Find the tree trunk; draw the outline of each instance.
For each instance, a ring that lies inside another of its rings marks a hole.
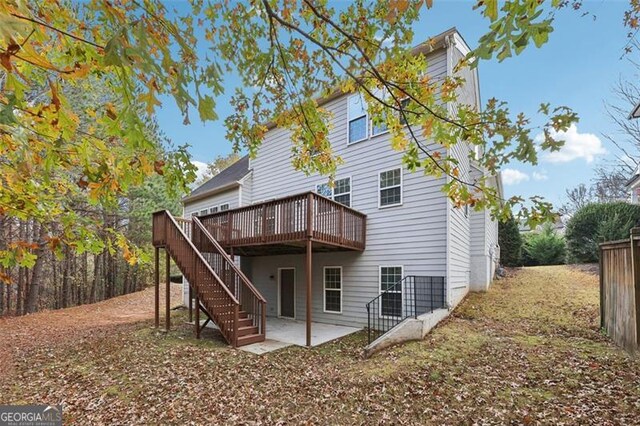
[[[61,300],[62,304],[62,308],[67,308],[69,305],[69,278],[70,262],[69,249],[67,245],[64,251],[64,257],[65,255],[64,261],[62,283],[62,295]]]
[[[38,244],[38,248],[36,249],[35,254],[37,257],[33,270],[26,305],[26,313],[33,313],[37,311],[39,295],[40,294],[43,271],[45,247],[46,230],[42,224],[39,228],[38,236],[36,242]]]

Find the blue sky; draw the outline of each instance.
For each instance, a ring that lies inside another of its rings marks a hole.
[[[615,158],[616,150],[602,135],[614,133],[614,128],[604,111],[604,102],[615,99],[610,91],[620,77],[637,78],[637,72],[628,57],[621,59],[627,32],[621,23],[626,1],[598,0],[584,3],[583,9],[592,15],[582,17],[582,12],[565,10],[557,14],[555,29],[546,45],[539,50],[532,46],[522,54],[500,63],[496,61],[482,61],[479,68],[482,102],[492,97],[508,101],[513,112],[522,112],[534,118],[541,102],[570,106],[580,115],[579,124],[566,135],[566,147],[561,153],[542,158],[537,167],[512,163],[504,173],[505,195],[542,195],[558,205],[564,201],[565,188],[571,188],[581,183],[588,183],[593,176],[593,167],[602,162]],[[165,104],[158,117],[161,128],[176,144],[190,143],[193,160],[201,162],[211,161],[216,155],[231,152],[231,145],[225,140],[224,117],[231,112],[227,96],[218,99],[220,121],[203,125],[192,113],[192,124],[184,127],[179,111],[170,103]],[[415,43],[455,26],[469,44],[474,47],[478,39],[487,29],[487,24],[478,11],[472,11],[471,2],[435,0],[433,8],[424,12],[422,18],[415,28]],[[238,80],[229,75],[226,87],[232,87]]]

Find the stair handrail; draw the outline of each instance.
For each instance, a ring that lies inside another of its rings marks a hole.
[[[193,250],[197,257],[204,263],[206,267],[211,273],[227,294],[237,306],[239,302],[235,296],[231,292],[226,285],[220,278],[195,246],[191,240],[187,236],[183,230],[178,224],[171,214],[168,210],[162,210],[162,211],[154,213],[154,215],[160,213],[164,214],[173,224],[179,231]]]
[[[266,300],[261,294],[253,285],[251,282],[231,258],[229,255],[222,247],[213,237],[202,223],[198,218],[194,216],[193,221],[200,230],[219,253],[227,261],[230,266],[238,275],[245,285],[249,288],[256,298],[263,303],[266,303]]]
[[[434,303],[434,278],[442,279],[442,305],[446,304],[446,281],[445,277],[437,276],[426,276],[406,275],[366,304],[366,308],[368,320],[367,333],[368,331],[368,342],[371,343],[374,332],[382,331],[381,335],[387,333],[408,318],[416,318],[423,313],[432,312],[437,307]],[[418,278],[431,278],[431,284],[430,310],[423,312],[418,310],[418,299],[423,293],[418,294],[417,291]],[[399,315],[395,316],[392,315],[382,316],[382,297],[389,294],[399,294],[401,295],[401,303]],[[409,283],[409,291],[405,293],[403,283]],[[382,325],[383,330],[372,327],[372,319],[377,326]],[[377,317],[372,317],[372,306],[374,313],[377,313]],[[405,296],[409,299],[405,301]]]

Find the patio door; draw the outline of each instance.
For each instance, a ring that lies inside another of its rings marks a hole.
[[[295,318],[295,268],[278,268],[278,297],[279,301],[278,308],[278,314],[280,317]]]

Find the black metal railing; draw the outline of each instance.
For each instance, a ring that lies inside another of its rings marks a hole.
[[[420,276],[411,275],[403,278],[378,296],[366,304],[368,319],[368,342],[370,343],[393,328],[406,319],[411,317],[415,318],[420,315],[434,311],[435,309],[446,308],[446,282],[444,277]]]

